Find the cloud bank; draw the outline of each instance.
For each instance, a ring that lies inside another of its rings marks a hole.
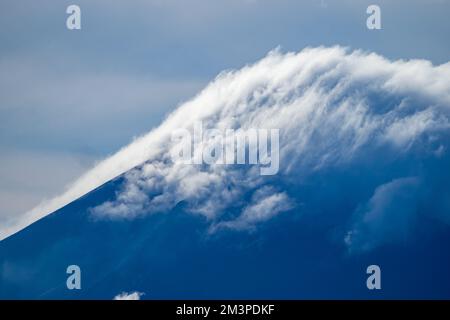
[[[336,47],[328,48],[306,48],[298,53],[282,53],[277,49],[256,63],[234,71],[224,71],[193,99],[183,104],[158,127],[99,164],[80,178],[62,195],[33,209],[12,228],[1,229],[2,239],[126,171],[125,182],[114,199],[92,208],[92,214],[99,219],[131,219],[145,215],[165,212],[183,202],[186,212],[205,217],[211,224],[210,232],[226,229],[250,229],[283,213],[294,210],[307,214],[317,212],[331,216],[346,208],[342,240],[352,251],[365,250],[406,237],[414,230],[414,222],[424,214],[432,215],[441,221],[448,221],[448,197],[450,190],[445,182],[449,164],[448,147],[450,135],[450,63],[436,66],[425,60],[390,61],[376,54]],[[170,162],[171,133],[180,128],[191,130],[196,121],[201,121],[206,128],[224,130],[231,128],[235,130],[253,128],[280,129],[280,169],[276,176],[260,177],[257,166],[186,165]]]

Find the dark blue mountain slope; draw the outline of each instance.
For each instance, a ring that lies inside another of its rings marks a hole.
[[[450,238],[449,229],[425,220],[436,232],[418,237],[404,245],[385,246],[367,253],[348,254],[344,246],[329,237],[336,231],[333,224],[314,223],[310,217],[301,217],[294,211],[283,214],[252,232],[222,231],[212,235],[207,234],[208,223],[201,217],[185,213],[183,202],[168,213],[150,215],[133,220],[97,220],[91,215],[89,208],[112,198],[124,179],[119,177],[8,238],[0,243],[0,299],[111,299],[120,292],[143,291],[145,299],[198,298],[281,298],[285,299],[336,298],[450,298],[450,253],[447,249]],[[366,288],[366,266],[377,263],[382,269],[382,290],[372,292]],[[81,290],[68,290],[66,286],[66,267],[73,264],[81,266]]]

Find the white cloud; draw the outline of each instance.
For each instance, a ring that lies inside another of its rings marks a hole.
[[[367,204],[362,205],[355,215],[355,220],[352,227],[348,232],[344,240],[350,251],[367,251],[377,246],[391,242],[406,240],[412,234],[410,228],[414,225],[412,222],[417,219],[417,203],[419,199],[420,182],[418,178],[414,177],[396,179],[390,182],[377,187],[373,195],[370,199]]]
[[[138,292],[137,291],[131,293],[123,292],[114,297],[113,301],[114,300],[140,300],[144,293]]]
[[[294,206],[288,196],[283,192],[277,192],[270,187],[264,187],[259,189],[254,193],[253,198],[250,204],[246,206],[237,218],[229,221],[222,221],[216,224],[211,225],[209,231],[212,233],[219,229],[232,229],[237,230],[254,229],[255,224],[263,222],[268,220],[280,213],[290,209]]]
[[[39,218],[72,201],[109,180],[126,171],[126,182],[115,200],[97,206],[92,212],[99,217],[118,218],[132,218],[140,215],[168,210],[182,201],[187,203],[188,211],[203,216],[215,225],[240,228],[253,226],[291,207],[285,205],[293,196],[288,191],[278,190],[280,181],[298,186],[309,176],[335,168],[355,165],[361,157],[380,157],[380,150],[389,149],[394,154],[410,151],[413,146],[423,147],[423,154],[435,155],[436,149],[431,148],[430,136],[448,135],[450,104],[450,64],[434,66],[425,61],[391,62],[377,55],[356,51],[352,52],[340,47],[327,48],[310,48],[297,53],[284,54],[274,51],[257,63],[235,71],[224,72],[193,99],[183,104],[158,127],[99,164],[76,181],[66,193],[32,210],[13,228],[1,230],[1,237],[5,237]],[[229,128],[280,128],[280,172],[276,177],[262,178],[253,166],[200,166],[173,164],[170,160],[170,137],[173,130],[180,128],[191,129],[195,121],[201,121],[205,127],[223,130]],[[248,206],[243,199],[246,195],[256,200],[259,189],[277,190]],[[230,211],[242,213],[231,221],[225,214]]]

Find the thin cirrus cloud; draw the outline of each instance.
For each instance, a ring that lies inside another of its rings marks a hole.
[[[168,211],[181,202],[186,203],[186,212],[206,217],[213,232],[224,229],[250,229],[287,211],[318,212],[322,215],[333,215],[341,209],[345,198],[352,209],[344,214],[342,241],[353,251],[369,250],[386,242],[397,241],[399,229],[407,238],[414,230],[415,223],[432,203],[435,209],[431,212],[445,222],[446,196],[450,192],[442,181],[447,176],[438,170],[448,164],[447,152],[450,129],[450,63],[434,66],[426,60],[390,61],[373,53],[353,51],[337,46],[329,48],[307,48],[298,53],[282,53],[276,49],[256,63],[235,71],[223,72],[194,98],[183,104],[158,127],[100,163],[77,180],[65,193],[33,209],[13,227],[1,230],[2,239],[126,171],[125,181],[114,199],[91,208],[92,214],[99,219],[132,219],[142,215]],[[235,166],[217,165],[209,166],[181,165],[170,162],[170,133],[179,128],[191,129],[197,121],[202,121],[204,127],[217,129],[280,128],[280,172],[274,176],[262,177],[254,166]],[[412,198],[411,192],[422,196]]]

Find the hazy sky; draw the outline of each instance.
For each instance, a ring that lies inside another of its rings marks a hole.
[[[224,69],[238,68],[259,59],[278,45],[284,51],[298,51],[307,46],[330,45],[337,44],[379,53],[391,59],[422,58],[439,64],[450,60],[449,23],[450,0],[399,0],[395,1],[331,0],[290,1],[286,0],[183,0],[113,1],[109,0],[65,1],[2,0],[0,4],[0,223],[31,208],[44,198],[60,193],[62,188],[93,164],[158,124],[178,104],[194,95],[208,82]],[[382,11],[382,30],[371,31],[366,28],[366,9],[369,4],[378,4]],[[82,14],[82,29],[69,31],[66,27],[66,7],[71,4],[80,5]]]

